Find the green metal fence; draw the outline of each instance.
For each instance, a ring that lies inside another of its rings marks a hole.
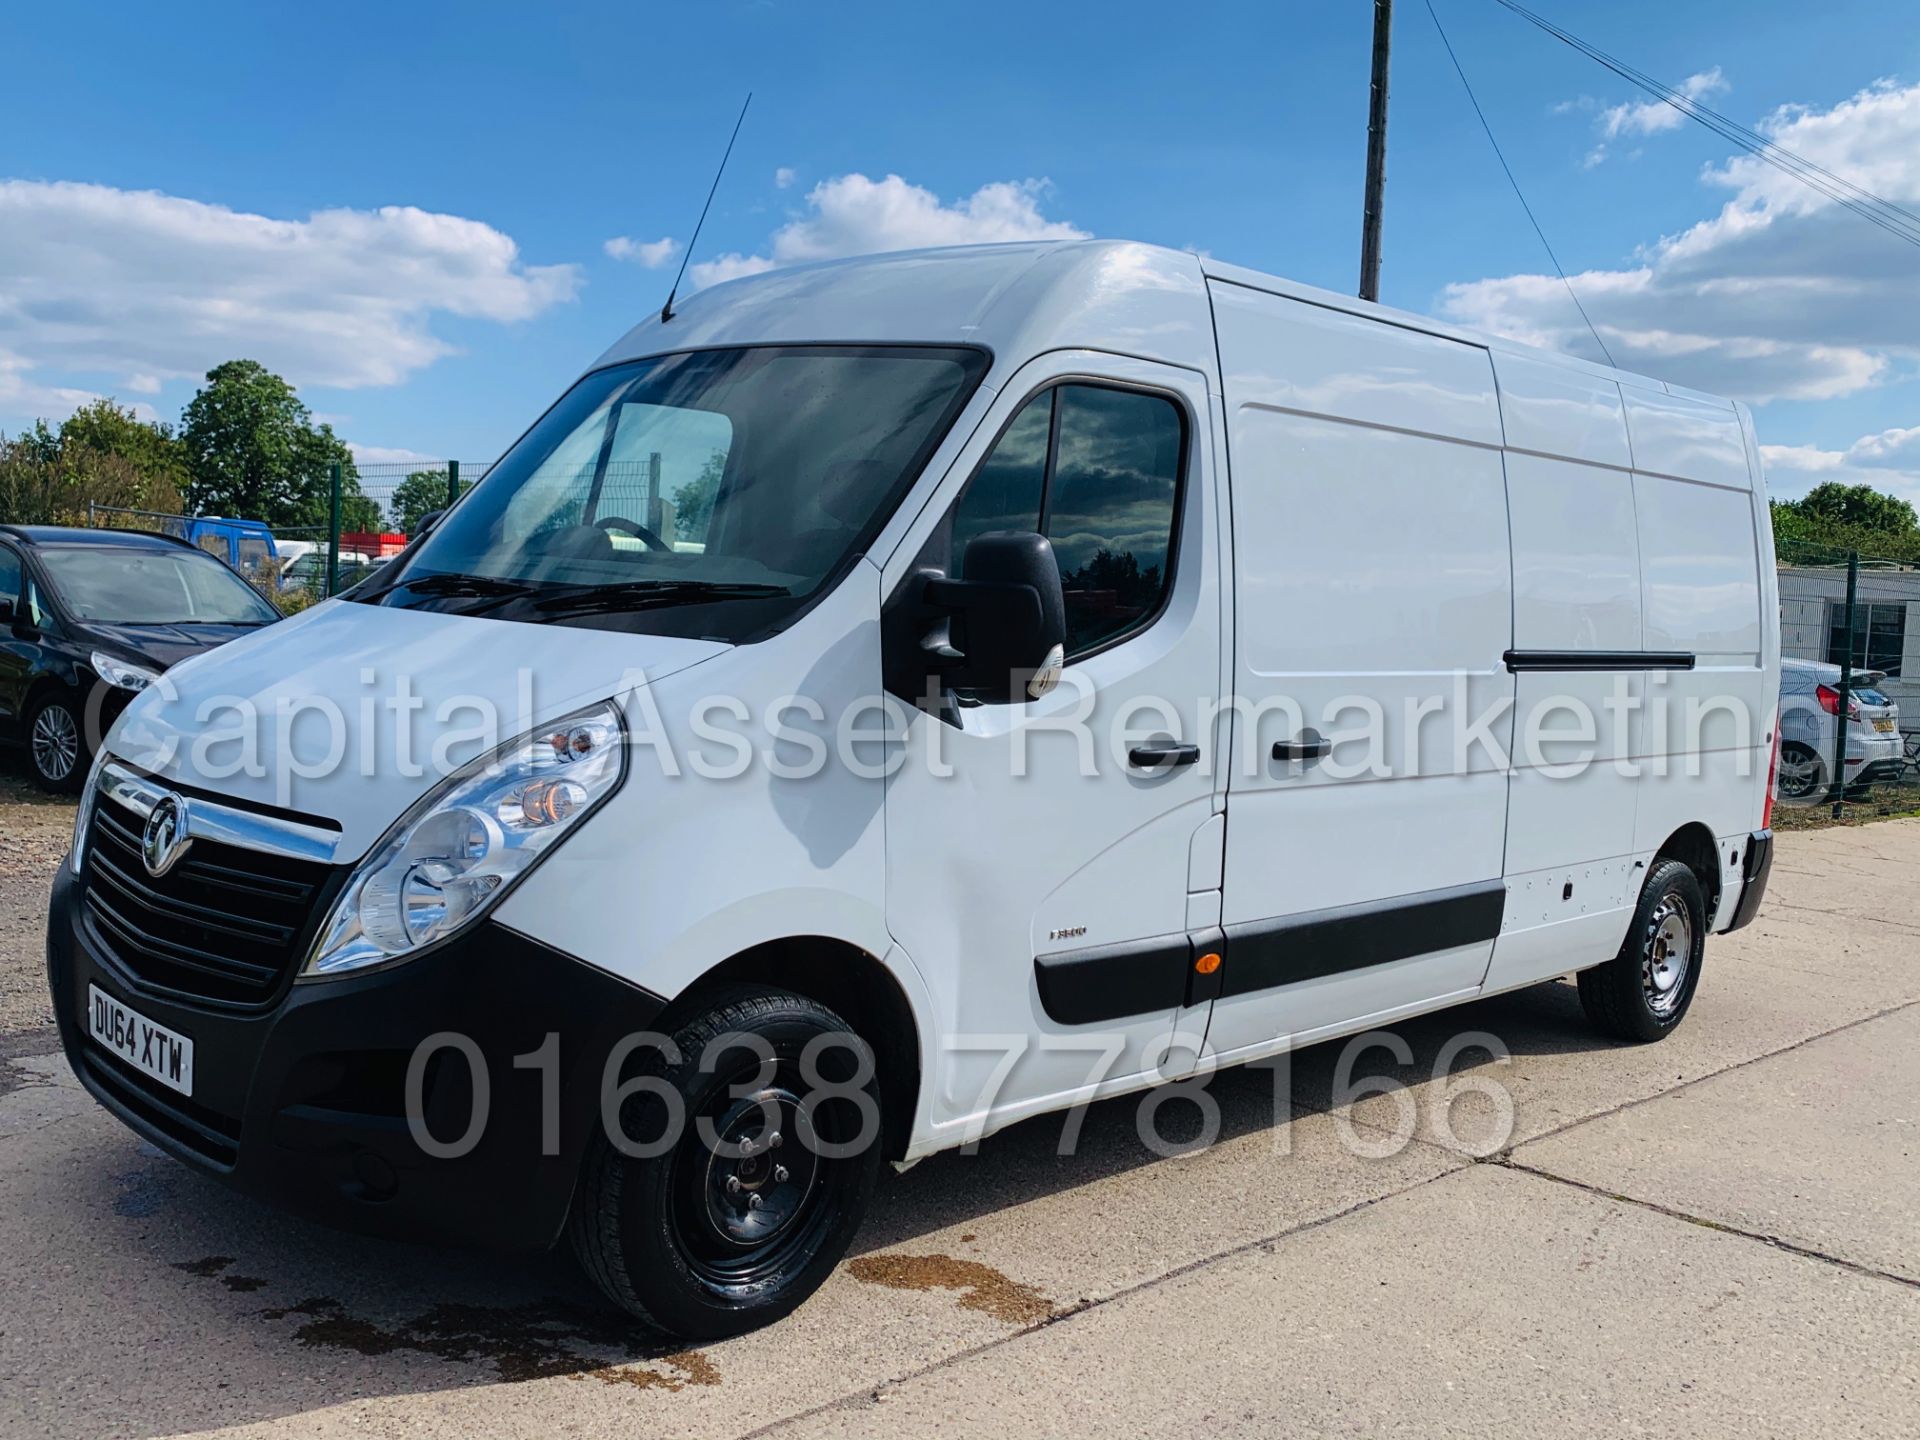
[[[422,461],[330,467],[324,522],[305,524],[269,524],[274,539],[273,556],[242,555],[239,566],[245,577],[284,612],[291,613],[344,590],[375,572],[404,548],[426,515],[446,508],[489,470],[492,462]],[[188,538],[211,529],[201,543],[225,559],[235,558],[218,544],[218,530],[199,522],[220,518],[253,520],[251,516],[203,517],[89,504],[86,521],[93,526],[169,533]]]
[[[1890,811],[1920,808],[1920,565],[1782,539],[1777,547],[1783,657],[1835,667],[1810,678],[1818,682],[1813,702],[1829,717],[1818,748],[1829,753],[1811,753],[1795,726],[1783,725],[1782,794],[1785,809],[1813,807],[1839,817],[1853,810]],[[1783,705],[1807,704],[1788,695]]]

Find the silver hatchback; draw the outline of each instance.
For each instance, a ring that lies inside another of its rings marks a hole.
[[[1777,791],[1784,802],[1820,799],[1832,789],[1831,774],[1839,721],[1841,666],[1783,657],[1780,720],[1781,744]],[[1876,687],[1886,678],[1884,672],[1860,669],[1852,674],[1847,710],[1844,787],[1850,790],[1899,778],[1904,758],[1897,705]]]

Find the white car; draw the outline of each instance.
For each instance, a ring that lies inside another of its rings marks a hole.
[[[1841,667],[1835,664],[1783,657],[1781,664],[1779,794],[1784,801],[1806,801],[1824,798],[1833,789],[1831,778],[1839,723]],[[1844,788],[1852,790],[1900,778],[1904,758],[1898,706],[1878,688],[1887,675],[1873,669],[1852,672],[1847,709]]]
[[[689,1338],[729,1335],[787,1313],[829,1275],[855,1235],[882,1160],[907,1164],[1015,1123],[1572,973],[1593,1022],[1610,1037],[1658,1041],[1681,1023],[1700,985],[1706,936],[1748,923],[1766,887],[1779,639],[1770,522],[1749,415],[1735,404],[1184,253],[1125,242],[1056,242],[903,253],[784,269],[707,288],[620,339],[414,546],[353,592],[183,666],[176,685],[137,696],[107,740],[54,895],[48,963],[67,1056],[89,1092],[151,1143],[239,1188],[362,1228],[535,1248],[565,1242],[635,1323]],[[1705,730],[1643,723],[1708,699]],[[1565,718],[1568,707],[1597,720],[1604,762]]]

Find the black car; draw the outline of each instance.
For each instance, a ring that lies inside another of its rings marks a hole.
[[[225,563],[174,537],[127,531],[0,525],[0,739],[26,745],[32,776],[46,790],[73,793],[82,786],[97,744],[128,701],[174,663],[280,619],[280,615]]]

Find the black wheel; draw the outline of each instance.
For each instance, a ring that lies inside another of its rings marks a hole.
[[[26,727],[28,767],[36,783],[46,791],[63,794],[77,793],[87,775],[91,759],[77,709],[67,695],[55,693],[38,699],[29,711]]]
[[[586,1272],[610,1299],[649,1329],[680,1339],[711,1340],[738,1334],[785,1316],[821,1285],[844,1254],[862,1218],[876,1178],[881,1149],[879,1091],[872,1051],[838,1015],[812,1000],[784,992],[740,989],[714,995],[707,1008],[672,1036],[679,1058],[645,1045],[623,1079],[638,1084],[619,1110],[621,1146],[645,1148],[646,1155],[626,1154],[598,1124],[570,1221],[572,1244]]]
[[[1781,800],[1790,803],[1813,800],[1828,788],[1826,763],[1812,748],[1796,742],[1787,742],[1782,745],[1777,776],[1778,795]]]
[[[1694,872],[1680,861],[1657,861],[1648,878],[1620,953],[1611,961],[1578,974],[1579,995],[1587,1016],[1600,1029],[1621,1039],[1643,1042],[1659,1041],[1679,1026],[1691,1004],[1700,979],[1707,919],[1703,893]]]

